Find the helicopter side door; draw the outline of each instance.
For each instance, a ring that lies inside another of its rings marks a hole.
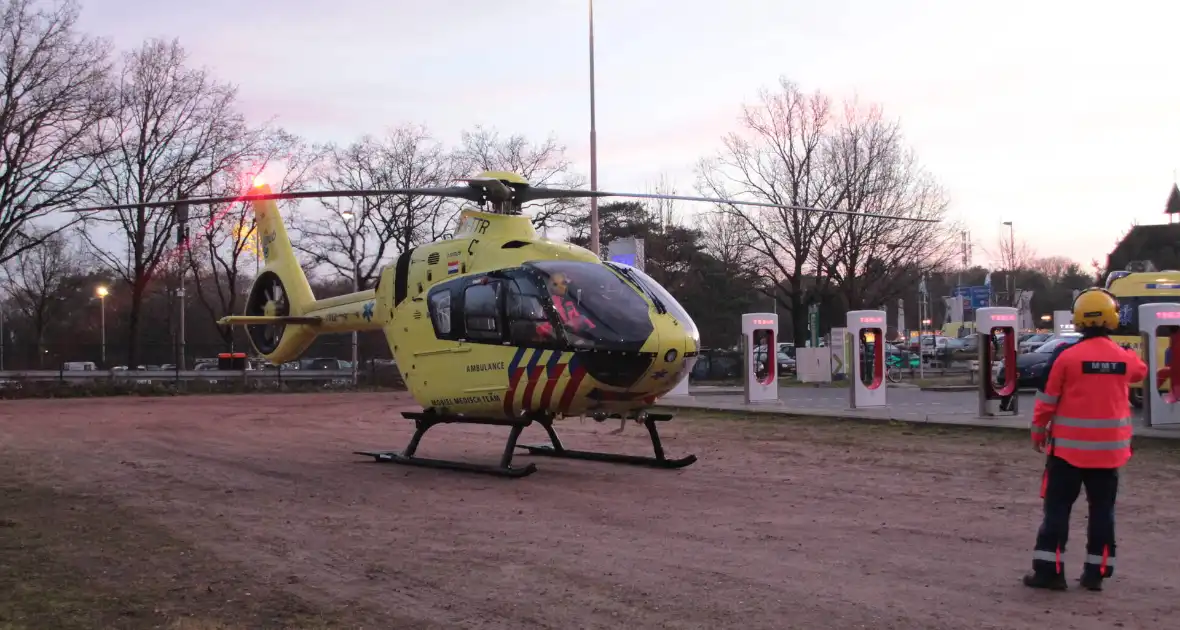
[[[425,360],[439,363],[430,370],[440,376],[450,372],[450,383],[462,383],[463,396],[498,394],[506,409],[520,409],[522,405],[533,407],[532,402],[540,403],[540,394],[546,388],[537,386],[543,375],[556,376],[550,365],[560,358],[565,341],[552,309],[547,307],[543,289],[517,269],[476,275],[438,284],[428,292],[429,310],[437,338],[452,340],[458,343],[452,352],[434,354]],[[535,390],[537,394],[526,401],[525,394]]]

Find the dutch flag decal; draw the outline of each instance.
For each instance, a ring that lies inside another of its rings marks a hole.
[[[447,262],[447,275],[451,275],[459,273],[459,260],[452,260]]]

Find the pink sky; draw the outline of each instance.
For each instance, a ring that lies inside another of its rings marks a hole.
[[[1162,209],[1180,161],[1180,96],[1173,31],[1180,26],[1180,4],[1133,1],[1097,12],[1060,0],[1032,3],[1001,0],[981,5],[916,0],[811,2],[738,0],[721,4],[699,0],[598,0],[595,5],[600,189],[644,191],[663,173],[684,193],[693,193],[693,164],[719,147],[721,135],[735,127],[742,103],[785,74],[807,88],[882,103],[887,115],[899,117],[926,167],[939,177],[952,196],[952,214],[970,224],[978,264],[1011,219],[1018,240],[1028,240],[1042,255],[1065,255],[1084,263],[1106,253],[1132,222],[1163,223]],[[588,81],[585,0],[524,0],[493,4],[464,0],[435,3],[393,3],[374,0],[258,0],[245,5],[227,0],[175,4],[132,0],[88,0],[82,26],[127,48],[150,36],[179,36],[198,63],[239,86],[244,108],[259,119],[276,115],[290,130],[318,140],[346,140],[399,123],[424,123],[450,143],[462,130],[480,124],[539,138],[554,133],[567,144],[579,170],[588,175]]]

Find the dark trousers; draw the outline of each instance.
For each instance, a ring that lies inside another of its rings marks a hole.
[[[1086,555],[1082,570],[1088,575],[1112,577],[1115,558],[1114,512],[1118,483],[1118,469],[1093,469],[1079,468],[1056,456],[1049,456],[1046,467],[1046,482],[1044,496],[1044,517],[1036,538],[1033,565],[1034,571],[1045,574],[1058,574],[1064,572],[1063,556],[1068,538],[1071,510],[1084,484],[1089,508]]]

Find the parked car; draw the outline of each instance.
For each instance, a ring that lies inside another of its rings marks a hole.
[[[954,351],[962,353],[965,352],[973,355],[978,353],[978,345],[979,339],[977,334],[970,334],[956,339],[956,346]]]
[[[944,336],[926,336],[921,339],[921,355],[925,358],[940,358],[944,360],[948,359],[951,354],[964,351],[966,347],[966,343],[965,339],[951,338]]]
[[[1057,338],[1038,346],[1034,350],[1017,356],[1016,363],[1018,387],[1039,387],[1046,375],[1044,371],[1050,357],[1061,345],[1071,345],[1081,339],[1081,334],[1064,334]],[[1007,366],[1001,366],[996,375],[1001,383],[1006,379],[1005,370]]]
[[[781,375],[795,372],[796,368],[796,361],[785,352],[779,349],[777,353],[778,373]],[[754,351],[754,360],[760,371],[763,367],[766,359],[766,348],[759,348]]]
[[[910,365],[917,355],[915,353],[905,349],[895,344],[886,344],[884,348],[887,360],[891,357],[896,357],[902,366]]]
[[[305,370],[346,370],[351,369],[351,362],[333,358],[326,358],[321,357],[317,358],[306,358],[300,360],[300,369]]]
[[[1036,333],[1019,342],[1016,350],[1020,354],[1032,352],[1051,339],[1053,333]]]
[[[1075,341],[1079,340],[1082,336],[1081,333],[1072,332],[1053,333],[1044,343],[1049,343],[1063,339],[1071,339]]]
[[[702,348],[691,374],[691,378],[696,381],[723,380],[740,378],[742,371],[742,355],[740,351],[729,349],[708,349]]]

